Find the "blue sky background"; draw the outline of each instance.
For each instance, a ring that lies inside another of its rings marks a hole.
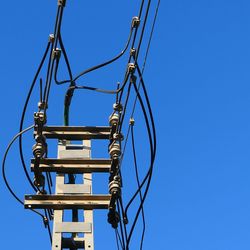
[[[157,125],[158,141],[158,151],[153,180],[146,205],[147,231],[144,246],[145,250],[153,249],[166,250],[247,250],[250,246],[250,160],[249,156],[250,122],[249,116],[250,104],[249,70],[250,66],[250,2],[243,0],[216,0],[192,1],[177,0],[162,2],[145,74],[145,81],[148,88]],[[2,156],[8,142],[18,130],[22,106],[31,81],[46,45],[48,35],[53,31],[56,8],[56,1],[42,0],[44,1],[4,1],[0,8],[1,52],[0,61],[1,83],[2,88],[0,102],[2,108],[0,152]],[[137,14],[139,1],[68,1],[63,22],[62,33],[74,73],[110,58],[123,48],[128,35],[131,18]],[[0,185],[2,238],[1,249],[50,249],[49,240],[40,218],[19,206],[9,194],[1,181]],[[114,100],[109,97],[82,91],[76,93],[72,106],[72,114],[71,123],[78,125],[106,125]],[[31,191],[23,175],[16,147],[14,147],[8,159],[7,172],[10,181],[20,197]],[[85,78],[82,83],[90,83],[102,87],[109,86],[122,79],[126,58],[108,68]],[[106,212],[98,212],[96,216],[95,233],[95,241],[96,249],[115,249],[114,235],[106,221]],[[49,124],[62,124],[62,105],[65,88],[53,85],[49,110]],[[149,149],[141,147],[147,144],[141,116],[138,109],[135,129],[137,134],[138,156],[142,163],[140,166],[142,174],[147,158],[143,159]],[[126,191],[130,191],[130,183],[134,176],[131,159],[127,158],[124,164]],[[32,123],[32,115],[36,108],[38,94],[34,94],[27,114],[26,127]],[[27,162],[31,156],[32,133],[26,135],[25,150]],[[135,242],[130,249],[139,249],[136,245],[140,237],[139,229],[135,234]],[[106,151],[100,147],[92,155],[104,156]],[[95,191],[103,190],[99,180]],[[61,75],[65,77],[65,69],[62,63]],[[55,156],[55,150],[51,144],[51,156]],[[104,176],[102,183],[107,183]]]

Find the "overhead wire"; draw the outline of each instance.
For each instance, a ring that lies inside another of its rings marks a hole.
[[[131,129],[132,147],[133,156],[134,162],[135,171],[136,175],[136,179],[138,188],[140,187],[140,183],[139,176],[137,160],[135,143],[134,132],[134,127],[132,124]],[[142,250],[143,246],[144,237],[146,228],[145,216],[144,212],[144,208],[143,205],[141,210],[142,216],[142,220],[143,226],[141,240],[140,246],[140,250]],[[140,201],[142,204],[142,192],[140,189],[139,193],[140,197]]]
[[[8,145],[5,151],[2,163],[2,174],[4,181],[5,185],[10,193],[16,201],[22,205],[24,205],[23,201],[17,196],[10,185],[6,176],[5,165],[6,165],[6,161],[9,151],[11,148],[13,144],[18,138],[19,137],[23,134],[27,132],[33,128],[34,128],[34,125],[32,125],[25,129],[20,132],[14,136]],[[44,215],[37,211],[33,209],[30,210],[43,218],[43,221],[46,217]]]
[[[32,82],[29,90],[26,99],[23,109],[20,121],[19,130],[20,133],[23,129],[23,127],[25,116],[30,99],[32,93],[38,77],[47,55],[51,44],[52,43],[48,42],[44,53],[41,61],[38,67],[38,69]],[[34,185],[28,173],[24,158],[23,154],[22,143],[22,135],[20,135],[19,140],[19,152],[22,165],[25,175],[32,188],[35,190],[33,191],[37,191],[37,189]]]

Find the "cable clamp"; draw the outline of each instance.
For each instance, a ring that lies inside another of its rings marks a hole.
[[[114,103],[116,104],[113,104],[113,109],[116,111],[120,112],[124,109],[123,108],[122,104],[118,103]]]
[[[117,140],[122,141],[124,138],[123,134],[119,133],[114,133],[113,135],[113,139],[117,141]]]
[[[47,217],[45,215],[43,218],[43,222],[46,229],[47,228],[49,224],[49,221]]]
[[[58,0],[58,6],[63,6],[64,8],[66,4],[66,0]]]
[[[131,117],[129,123],[131,126],[134,126],[135,122],[134,118]]]
[[[135,16],[134,18],[133,16],[132,23],[132,28],[138,28],[140,24],[140,20],[139,17]]]
[[[44,110],[48,108],[48,102],[45,106],[45,102],[38,102],[38,107],[40,110]]]
[[[136,49],[135,48],[131,48],[130,50],[130,54],[132,57],[135,56],[136,52]]]
[[[61,53],[61,49],[57,48],[53,50],[52,55],[52,59],[60,59]]]
[[[50,34],[49,37],[49,41],[50,43],[54,43],[55,38],[54,34]]]
[[[128,73],[133,74],[135,72],[135,68],[136,68],[134,63],[129,63],[128,66]]]

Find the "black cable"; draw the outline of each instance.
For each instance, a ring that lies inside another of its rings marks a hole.
[[[122,240],[119,232],[118,229],[115,229],[116,234],[116,238],[117,237],[119,242],[122,249],[123,250],[125,250],[125,246],[123,246]]]
[[[156,142],[157,144],[156,136],[156,132],[155,127],[154,120],[150,103],[148,97],[146,89],[144,83],[143,79],[142,81],[142,85],[148,108],[149,111],[153,134],[153,139],[150,130],[150,128],[146,111],[141,97],[135,83],[134,86],[135,90],[138,96],[139,101],[142,109],[146,124],[148,134],[150,143],[151,159],[150,167],[148,172],[137,191],[137,193],[139,192],[147,179],[148,179],[148,182],[145,188],[145,191],[140,205],[137,212],[129,234],[126,246],[127,248],[126,250],[128,249],[131,238],[137,221],[141,210],[147,195],[151,181],[154,163],[156,151]],[[125,212],[126,212],[128,208],[128,204],[125,210]],[[138,72],[140,76],[140,71],[138,71]],[[133,196],[132,199],[134,198]]]
[[[140,183],[138,169],[136,153],[135,143],[134,134],[134,126],[131,126],[131,133],[132,143],[132,147],[134,162],[135,171],[136,175],[136,179],[138,187],[138,188],[140,187]],[[145,219],[144,208],[142,204],[142,206],[141,212],[142,216],[143,228],[142,233],[140,246],[140,250],[142,250],[143,246],[144,237],[146,228],[146,224]],[[139,193],[140,197],[140,202],[142,203],[142,193],[140,189]]]
[[[16,201],[22,205],[24,205],[23,201],[19,198],[18,197],[10,186],[8,181],[6,177],[5,169],[5,165],[8,154],[11,147],[18,137],[19,137],[24,133],[30,130],[35,126],[33,125],[23,130],[14,136],[10,143],[8,145],[4,154],[3,160],[2,163],[2,174],[4,181],[5,184],[8,190],[15,199]],[[29,209],[40,216],[44,219],[45,217],[44,215],[37,211],[33,209]]]
[[[47,228],[50,240],[51,244],[52,244],[52,237],[50,225],[48,220],[47,223],[45,226]],[[48,214],[47,210],[43,210],[45,211],[45,215],[48,219]]]
[[[39,74],[46,58],[50,46],[50,42],[48,42],[48,43],[41,61],[39,65],[38,69],[33,80],[27,96],[26,99],[23,109],[20,122],[19,131],[20,133],[23,129],[24,119],[30,98],[37,80]],[[22,135],[20,135],[19,140],[19,149],[20,157],[23,169],[25,173],[27,179],[31,186],[34,190],[36,193],[37,189],[34,185],[28,173],[26,165],[24,159],[22,147]]]
[[[66,64],[70,79],[69,82],[72,83],[73,81],[73,77],[70,65],[68,58],[63,42],[61,35],[61,32],[59,32],[59,42],[64,58]],[[60,85],[65,83],[65,81],[59,81],[57,78],[57,73],[60,60],[58,57],[56,60],[56,64],[54,74],[54,79],[56,84]]]
[[[124,49],[119,53],[121,54],[119,54],[113,58],[112,59],[100,64],[93,67],[87,69],[83,71],[75,77],[74,76],[74,81],[78,80],[81,77],[86,74],[103,67],[108,65],[114,62],[120,58],[127,50],[130,43],[133,32],[133,28],[131,24],[131,26],[129,36]]]
[[[160,0],[158,0],[157,6],[156,9],[154,16],[153,24],[151,29],[150,36],[147,47],[146,52],[144,59],[142,71],[140,71],[140,69],[138,65],[136,65],[139,71],[140,79],[138,87],[138,93],[140,88],[143,75],[145,68],[148,55],[151,43],[154,30],[156,21],[157,20],[158,12],[160,4]],[[128,139],[130,131],[130,129],[131,125],[130,124],[126,135],[125,145],[123,151],[123,153],[121,159],[122,159],[123,159],[123,155],[124,155]],[[137,101],[138,96],[136,94],[135,100],[133,106],[132,112],[130,117],[132,118],[134,114]],[[122,164],[122,160],[121,160],[121,161]]]
[[[141,78],[143,75],[145,68],[149,52],[149,51],[151,44],[152,39],[155,28],[156,20],[157,20],[160,3],[160,0],[158,0],[157,5],[155,12],[152,26],[148,43],[146,51],[144,58],[143,65],[142,67],[140,81],[139,79],[138,91],[140,90],[141,82]],[[133,105],[133,107],[131,116],[132,118],[134,114],[137,101],[137,94]],[[139,66],[137,65],[136,65],[137,67]],[[135,58],[134,59],[135,61]]]
[[[54,38],[50,38],[52,39],[51,41],[52,45],[51,48],[48,62],[49,62],[48,64],[46,78],[46,84],[44,90],[43,101],[45,100],[47,89],[48,82],[49,78],[49,74],[51,63],[52,56],[53,52],[54,45],[52,44],[55,42],[55,35],[58,24],[59,17],[61,13],[61,8],[62,7],[58,6],[57,10],[55,26],[54,27],[54,32],[53,34]]]
[[[82,89],[94,91],[106,94],[116,94],[122,91],[125,87],[127,83],[129,77],[129,73],[127,71],[127,75],[126,73],[125,78],[121,87],[115,90],[110,90],[102,89],[94,87],[86,86],[80,86],[76,85],[72,86],[69,87],[66,95],[69,95],[69,93],[76,89]]]
[[[135,61],[136,63],[139,55],[140,49],[142,42],[144,34],[147,21],[150,8],[151,4],[151,0],[148,1],[148,2],[145,16],[142,29],[141,34],[139,41],[139,43],[136,50]]]
[[[124,234],[123,229],[124,224],[123,224],[121,219],[120,220],[119,225],[120,227],[121,235],[122,245],[124,246],[124,250],[126,246],[125,243],[125,238]],[[124,216],[121,216],[120,205],[118,201],[117,204],[118,213],[120,217],[121,218]],[[126,240],[127,242],[127,239]]]

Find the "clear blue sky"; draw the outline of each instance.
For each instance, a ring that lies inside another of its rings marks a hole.
[[[153,180],[146,205],[147,231],[143,249],[176,250],[248,250],[250,246],[250,118],[250,48],[250,2],[245,0],[177,0],[162,2],[145,74],[145,82],[148,87],[157,126],[158,140],[158,151]],[[29,86],[46,44],[48,35],[52,33],[56,7],[56,0],[38,1],[3,1],[0,11],[1,48],[0,61],[1,83],[2,88],[0,102],[2,108],[0,152],[3,156],[4,149],[10,139],[18,130],[20,114]],[[68,1],[63,22],[62,34],[72,65],[74,73],[111,57],[121,50],[127,37],[131,18],[137,14],[139,1]],[[0,184],[1,214],[1,249],[50,250],[48,237],[39,218],[22,208],[8,193],[1,180]],[[72,107],[72,123],[80,125],[106,125],[114,99],[85,92],[78,92]],[[20,197],[31,191],[23,175],[16,147],[13,147],[7,166],[7,172],[10,181]],[[97,213],[96,230],[96,249],[115,249],[114,235],[106,221],[106,213]],[[94,83],[103,87],[121,80],[125,60],[105,70],[85,78],[83,83]],[[53,86],[48,119],[50,124],[61,124],[63,95],[65,88]],[[34,95],[27,115],[26,126],[32,124],[32,114],[36,109],[37,95]],[[32,134],[26,136],[25,150],[27,162],[31,156]],[[143,133],[139,127],[141,117],[138,113],[137,145],[144,144]],[[126,168],[127,182],[134,178],[133,169]],[[145,153],[141,145],[138,149],[138,156],[143,160]],[[141,235],[136,230],[135,243]],[[63,66],[60,74],[64,74]],[[130,249],[140,249],[134,246]],[[129,159],[126,162],[129,167]]]

